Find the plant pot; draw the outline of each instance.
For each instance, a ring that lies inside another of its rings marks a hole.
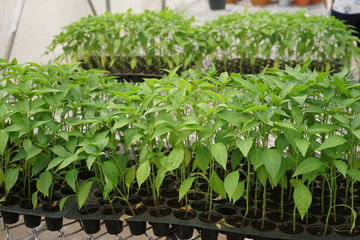
[[[1,215],[3,219],[4,224],[16,224],[14,223],[18,222],[19,218],[19,213],[10,212],[6,211],[1,211]]]
[[[100,220],[86,219],[81,219],[82,224],[84,231],[88,234],[94,234],[100,231]],[[79,213],[82,215],[89,215],[95,213],[99,210],[99,207],[95,205],[86,205],[82,209],[81,208]]]
[[[279,5],[282,6],[290,6],[291,4],[291,0],[279,0]]]
[[[269,4],[269,0],[251,0],[252,4],[252,5],[257,6],[261,6]]]
[[[310,226],[305,230],[312,235],[317,236],[324,236],[328,235],[332,232],[332,228],[328,227],[326,232],[324,235],[325,227],[324,225],[312,225]]]
[[[194,228],[192,226],[180,225],[176,224],[175,227],[175,232],[179,239],[189,239],[193,236],[193,232]],[[174,212],[174,216],[178,219],[184,220],[188,220],[192,219],[196,217],[196,212],[191,210],[190,211],[178,210]]]
[[[170,225],[169,223],[152,222],[151,224],[152,226],[154,235],[158,237],[162,237],[167,235],[169,233]],[[172,211],[170,208],[164,207],[157,207],[159,208],[154,208],[150,209],[149,214],[153,217],[159,218],[164,217],[170,215]]]
[[[41,216],[32,215],[28,214],[23,214],[24,222],[26,227],[30,228],[34,228],[39,226],[41,222]],[[25,209],[33,209],[33,207],[31,203],[29,203],[29,200],[25,200],[21,202],[20,203],[20,207],[24,208]]]
[[[209,0],[210,9],[213,10],[220,10],[225,9],[226,1],[227,0]]]
[[[117,220],[104,220],[104,221],[108,234],[115,235],[116,235],[122,232],[123,228],[123,221]],[[118,206],[116,207],[111,208],[110,206],[106,206],[103,211],[103,214],[106,215],[112,215],[117,214],[122,211],[122,208]]]
[[[127,222],[129,226],[130,232],[134,235],[138,236],[144,234],[146,231],[146,222],[144,221],[127,221]],[[133,213],[129,208],[125,210],[125,214],[131,216],[141,215],[147,211],[147,208],[144,206],[140,206],[140,207],[133,209]]]
[[[216,223],[222,219],[222,216],[219,214],[215,212],[204,212],[199,215],[199,219],[204,222],[207,223]],[[203,228],[202,227],[200,231],[201,239],[204,240],[217,240],[219,232],[218,231],[218,230]]]
[[[310,4],[310,0],[294,0],[294,4],[298,6],[303,6],[301,7],[308,6]]]
[[[231,232],[227,232],[226,235],[226,239],[229,240],[244,240],[245,238],[243,234],[235,233]]]
[[[117,220],[104,220],[105,225],[107,230],[107,233],[112,235],[116,235],[122,232],[123,228],[123,221]]]
[[[48,230],[51,231],[58,231],[62,228],[63,224],[63,218],[54,218],[46,216],[45,219],[46,225]],[[49,205],[51,204],[47,204],[43,206],[43,210],[46,212],[50,213],[59,212],[60,210],[59,206],[56,205],[54,206]]]

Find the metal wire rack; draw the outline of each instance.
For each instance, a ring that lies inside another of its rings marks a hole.
[[[63,227],[60,232],[52,232],[47,230],[44,219],[39,227],[32,229],[26,227],[22,218],[20,220],[17,224],[5,225],[1,218],[0,223],[0,240],[97,240],[95,239],[104,240],[129,240],[127,239],[136,240],[180,240],[175,234],[172,228],[169,233],[166,237],[157,237],[152,234],[152,227],[148,224],[147,232],[140,236],[135,236],[130,233],[129,229],[127,224],[124,224],[122,232],[118,235],[112,235],[108,234],[103,223],[102,223],[100,231],[96,234],[87,234],[83,231],[83,227],[80,220],[65,220]],[[196,231],[194,231],[194,236],[190,240],[200,239],[200,234]]]

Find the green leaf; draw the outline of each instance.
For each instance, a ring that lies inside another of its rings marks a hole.
[[[136,170],[135,166],[131,166],[133,167],[127,169],[125,173],[125,183],[128,188],[130,187],[131,183],[135,180]]]
[[[196,150],[195,159],[193,165],[193,170],[197,167],[199,167],[205,173],[210,163],[211,158],[211,154],[208,148],[205,146],[201,144],[196,148]]]
[[[33,208],[34,209],[37,207],[38,203],[38,191],[34,191],[36,192],[33,192],[32,196],[31,196]]]
[[[61,212],[64,208],[64,206],[67,200],[70,196],[65,196],[67,197],[63,197],[60,201],[59,206]]]
[[[224,186],[226,191],[228,195],[230,200],[232,199],[233,194],[234,194],[237,187],[237,184],[239,180],[239,176],[240,176],[238,171],[233,171],[225,177],[224,182]]]
[[[264,165],[264,161],[263,153],[262,149],[256,148],[252,150],[251,151],[249,157],[251,162],[253,165],[255,170],[257,170],[260,166]]]
[[[36,156],[42,152],[42,149],[37,147],[33,146],[31,150],[29,151],[31,152],[28,152],[25,160],[31,159],[32,158]]]
[[[251,138],[249,138],[245,140],[239,139],[237,140],[236,143],[237,146],[245,157],[247,157],[248,154],[253,144],[253,139]]]
[[[155,178],[155,185],[156,193],[159,194],[160,192],[160,188],[163,182],[165,176],[166,170],[163,168],[159,168]]]
[[[265,168],[268,172],[270,176],[274,181],[280,169],[281,165],[282,156],[280,152],[278,150],[274,149],[267,149],[263,151],[264,163]]]
[[[232,202],[234,203],[238,201],[242,196],[244,192],[245,185],[245,181],[240,181],[242,182],[238,182],[235,190],[232,196]]]
[[[305,157],[309,146],[310,144],[310,142],[306,139],[302,139],[296,138],[295,141],[297,147],[302,155]]]
[[[65,175],[65,179],[66,183],[70,186],[73,191],[76,192],[76,184],[78,176],[78,170],[74,168],[72,169],[67,171]]]
[[[25,139],[23,142],[23,147],[26,153],[30,153],[33,147],[32,143],[30,139]]]
[[[81,185],[77,194],[77,198],[78,204],[79,209],[83,206],[86,201],[88,197],[89,196],[93,181],[87,181],[89,182],[85,182]]]
[[[87,166],[89,170],[90,170],[93,164],[96,159],[96,156],[92,155],[89,155],[86,161]]]
[[[8,138],[9,138],[8,134],[4,129],[0,129],[0,155],[4,155],[3,154],[7,146],[8,142]]]
[[[339,127],[339,126],[332,124],[316,124],[312,126],[306,131],[309,134],[315,134],[324,133],[328,133],[338,129]]]
[[[56,157],[52,159],[48,165],[46,169],[47,170],[49,170],[59,165],[65,158],[60,157]]]
[[[240,150],[238,149],[234,149],[231,154],[231,163],[232,169],[234,169],[238,167],[240,163],[243,158],[243,156]]]
[[[352,179],[356,181],[360,181],[360,170],[356,169],[349,169],[347,172],[347,173]]]
[[[46,171],[41,174],[37,183],[38,190],[46,196],[49,196],[49,190],[53,180],[53,176],[52,175],[49,171]]]
[[[130,129],[126,129],[124,133],[125,142],[128,147],[134,143],[135,142],[139,140],[144,136],[138,133],[138,129],[134,128],[128,128]]]
[[[294,192],[294,197],[295,205],[301,217],[301,219],[303,219],[306,213],[307,213],[312,201],[312,197],[311,193],[307,187],[301,182],[298,182],[295,187]]]
[[[137,182],[139,186],[140,187],[146,180],[149,176],[151,171],[151,167],[149,161],[145,161],[147,162],[142,163],[138,168],[136,172],[136,176]]]
[[[113,130],[117,130],[130,123],[131,121],[130,119],[126,118],[123,118],[115,120],[114,127],[113,125]]]
[[[107,180],[108,179],[111,183],[113,187],[114,187],[118,185],[118,180],[119,174],[118,169],[116,165],[113,161],[112,161],[109,160],[102,163],[102,168],[103,174]]]
[[[179,190],[179,201],[187,194],[193,183],[195,179],[196,178],[189,178],[185,180],[181,183]]]
[[[347,142],[347,140],[341,136],[337,135],[332,135],[328,137],[316,150],[321,150],[338,146],[343,144]]]
[[[162,166],[164,166],[165,167],[167,171],[171,171],[177,169],[181,164],[184,158],[184,149],[173,149],[169,155],[169,156],[162,159],[161,162]]]
[[[338,171],[344,176],[345,179],[347,175],[347,170],[348,166],[347,165],[344,161],[338,160],[334,160],[333,162]]]
[[[226,192],[223,181],[222,181],[216,173],[217,172],[213,172],[211,176],[210,177],[210,184],[212,187],[214,192],[215,192],[225,198],[226,198]]]
[[[360,129],[356,129],[358,130],[353,131],[353,133],[359,140],[360,138]]]
[[[52,152],[56,154],[56,155],[60,157],[65,158],[69,157],[70,153],[65,149],[66,148],[60,145],[57,145],[52,148],[51,149]]]
[[[315,171],[316,171],[322,166],[322,162],[317,158],[313,157],[309,158],[308,158],[301,162],[297,167],[293,175],[293,177],[303,174],[309,173]]]
[[[20,167],[15,167],[17,168],[11,168],[6,170],[5,177],[5,186],[6,194],[10,194],[9,193],[11,189],[15,184],[17,182],[19,173]]]
[[[137,63],[137,62],[135,58],[132,58],[130,63],[131,69],[134,69],[136,67]]]
[[[259,105],[255,106],[248,108],[247,109],[242,112],[245,113],[246,113],[254,111],[262,111],[267,109],[267,106],[265,105]]]
[[[66,167],[72,163],[78,160],[80,158],[76,155],[71,155],[71,156],[63,160],[59,166],[58,165],[57,171],[62,169]]]
[[[223,143],[219,142],[220,143],[212,144],[210,150],[212,155],[217,162],[226,170],[227,157],[227,151],[226,147]]]

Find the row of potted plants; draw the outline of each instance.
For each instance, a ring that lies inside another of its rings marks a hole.
[[[122,14],[113,14],[107,13],[100,16],[89,16],[64,28],[62,32],[56,36],[48,48],[48,54],[58,48],[62,48],[63,52],[55,60],[82,61],[85,68],[93,68],[106,69],[113,73],[124,74],[134,73],[157,74],[164,74],[163,69],[171,69],[175,66],[181,65],[183,70],[192,67],[205,69],[215,61],[216,67],[222,71],[248,73],[258,73],[266,66],[284,69],[284,65],[294,66],[299,63],[312,60],[314,69],[320,71],[339,70],[350,65],[351,57],[359,57],[359,49],[354,46],[355,37],[351,36],[352,30],[348,26],[332,17],[324,16],[308,16],[305,11],[299,11],[294,14],[290,13],[271,14],[266,11],[259,12],[252,14],[245,12],[241,14],[236,13],[220,17],[216,20],[198,24],[195,18],[189,18],[183,13],[166,9],[160,12],[146,11],[140,14],[134,14],[129,11]]]
[[[39,208],[47,204],[49,211],[60,211],[73,196],[76,200],[76,205],[82,214],[91,214],[91,208],[87,207],[89,196],[97,192],[111,213],[118,213],[116,205],[127,208],[125,214],[131,216],[143,213],[144,202],[135,200],[140,191],[148,193],[152,216],[163,217],[168,211],[163,212],[164,198],[170,198],[163,191],[167,188],[178,207],[175,216],[185,219],[196,217],[190,203],[198,198],[205,198],[201,221],[209,223],[224,222],[214,214],[214,204],[225,201],[229,205],[244,207],[241,217],[243,223],[258,216],[252,225],[264,231],[270,225],[266,219],[273,210],[269,198],[275,198],[280,204],[276,206],[279,220],[290,214],[290,233],[298,232],[298,223],[307,223],[311,207],[318,209],[320,215],[325,216],[323,228],[318,234],[328,233],[329,224],[335,224],[344,211],[351,223],[335,231],[351,235],[359,232],[355,225],[358,206],[357,196],[360,177],[358,148],[360,139],[359,84],[349,82],[345,72],[333,74],[310,71],[307,64],[283,70],[269,69],[269,73],[248,76],[244,75],[221,73],[218,77],[214,66],[207,72],[190,69],[178,75],[176,67],[161,79],[144,79],[143,83],[133,85],[126,82],[120,83],[113,77],[103,77],[104,72],[99,70],[85,71],[76,64],[58,65],[18,64],[15,60],[8,62],[1,60],[0,98],[0,181],[2,192],[2,207],[16,203],[13,199],[23,200],[19,205],[25,208]],[[64,190],[70,193],[57,197],[52,193]],[[234,226],[241,227],[238,219]]]

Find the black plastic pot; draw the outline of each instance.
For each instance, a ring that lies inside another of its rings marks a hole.
[[[123,228],[123,221],[117,220],[104,220],[104,221],[108,234],[115,235],[116,235],[122,232]],[[107,206],[105,208],[104,206],[103,214],[106,215],[112,215],[120,213],[122,211],[122,207],[118,206],[115,207]]]
[[[235,233],[231,232],[227,232],[226,234],[227,240],[244,240],[244,238],[245,238],[243,234]]]
[[[210,9],[213,10],[220,10],[225,9],[226,0],[209,0]]]
[[[116,235],[122,232],[123,228],[123,221],[117,220],[104,220],[104,221],[108,234],[115,235]]]
[[[41,216],[38,216],[25,214],[23,215],[25,226],[29,228],[35,228],[39,226],[41,222]]]
[[[100,220],[87,219],[83,219],[81,220],[83,227],[84,231],[88,234],[94,234],[100,231]],[[92,214],[98,211],[99,209],[99,207],[95,205],[87,205],[80,210],[80,214],[83,215],[87,215]]]
[[[211,229],[202,228],[200,232],[201,236],[201,239],[204,240],[217,240],[218,238],[218,236],[219,232],[217,230]]]
[[[146,231],[146,222],[144,221],[127,221],[131,233],[136,236],[144,234]],[[135,208],[131,211],[129,208],[125,210],[125,214],[132,216],[140,215],[146,212],[147,210],[148,209],[144,206],[142,206],[140,207],[135,209]]]
[[[4,224],[16,224],[14,223],[18,222],[19,218],[19,213],[10,212],[6,211],[1,211],[2,219],[3,217]]]
[[[30,228],[34,228],[39,226],[41,222],[41,216],[31,215],[27,214],[23,214],[24,222],[26,227]],[[21,202],[20,203],[20,207],[21,207],[25,209],[33,209],[33,207],[31,203],[29,203],[29,200],[25,200]]]
[[[63,224],[63,218],[54,218],[46,216],[45,219],[46,224],[49,231],[58,231],[62,228]],[[47,204],[43,206],[43,210],[46,212],[50,213],[52,212],[56,212],[60,211],[60,210],[59,206],[51,206],[51,204]]]
[[[183,239],[190,239],[193,235],[194,228],[191,226],[180,225],[176,224],[175,227],[175,232],[178,238]],[[178,210],[174,212],[174,216],[179,219],[184,220],[188,220],[192,219],[196,217],[196,212],[191,210],[191,211]]]
[[[169,233],[170,225],[169,223],[165,223],[153,222],[151,224],[152,226],[154,235],[160,237],[166,236]],[[164,217],[170,215],[172,211],[170,208],[163,207],[161,208],[156,208],[150,209],[149,213],[152,217],[156,217],[159,218]]]
[[[47,230],[52,231],[58,231],[62,228],[63,224],[63,218],[55,218],[45,217],[46,227],[47,225]]]
[[[100,220],[95,220],[83,219],[81,220],[85,233],[90,234],[94,234],[100,231]]]

